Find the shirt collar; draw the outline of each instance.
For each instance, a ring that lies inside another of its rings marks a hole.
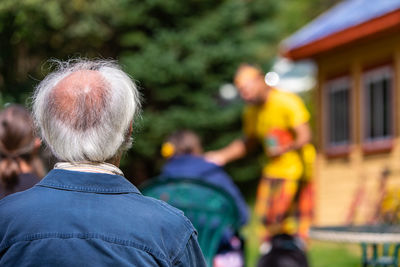
[[[80,162],[76,163],[68,162],[59,162],[55,164],[54,169],[61,169],[75,171],[85,172],[102,173],[113,174],[117,175],[124,176],[123,172],[118,168],[115,166],[111,164],[103,162],[102,163],[86,162]]]
[[[105,173],[84,172],[61,169],[53,169],[36,185],[39,186],[63,190],[93,193],[113,194],[130,193],[135,193],[140,194],[139,190],[125,178],[123,176]]]

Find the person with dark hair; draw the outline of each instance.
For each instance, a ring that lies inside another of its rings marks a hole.
[[[188,130],[180,130],[171,134],[164,143],[162,149],[162,155],[169,159],[162,168],[160,177],[198,179],[221,188],[231,195],[235,202],[239,211],[240,219],[240,223],[243,225],[248,221],[248,210],[247,205],[240,191],[234,183],[231,177],[219,166],[213,163],[206,161],[202,155],[203,151],[202,145],[199,136],[192,131]]]
[[[257,267],[308,267],[308,261],[303,251],[299,248],[299,244],[296,244],[297,240],[291,236],[286,234],[279,234],[272,237],[271,242],[271,250],[266,254],[262,256],[258,262]]]
[[[28,189],[35,185],[44,175],[44,168],[38,155],[38,150],[41,144],[41,140],[34,135],[34,124],[30,114],[23,106],[17,105],[10,105],[0,112],[0,188],[0,199],[10,194]]]
[[[188,130],[178,130],[170,135],[163,144],[161,151],[163,157],[168,158],[168,160],[161,170],[160,179],[167,178],[178,179],[182,178],[195,179],[205,182],[220,188],[229,194],[234,200],[239,212],[239,219],[242,226],[246,224],[249,218],[247,205],[240,191],[234,183],[229,175],[219,166],[213,163],[206,161],[202,155],[203,149],[201,141],[198,135],[192,131]],[[242,266],[243,259],[241,253],[243,242],[238,236],[238,234],[231,231],[227,231],[220,243],[219,254],[214,260],[214,266]],[[229,257],[229,264],[223,264]],[[236,257],[237,261],[232,259]],[[240,253],[234,254],[235,251]]]

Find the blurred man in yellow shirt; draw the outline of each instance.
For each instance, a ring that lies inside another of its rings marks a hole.
[[[206,158],[215,163],[221,165],[245,156],[248,151],[257,144],[262,146],[268,160],[263,166],[262,175],[257,192],[257,196],[255,208],[255,213],[264,225],[259,233],[263,241],[268,241],[273,235],[284,234],[301,237],[304,241],[307,236],[312,214],[312,191],[310,180],[315,153],[314,147],[310,144],[311,138],[311,132],[309,124],[310,115],[301,99],[294,94],[280,91],[266,84],[263,73],[260,69],[246,64],[240,66],[237,71],[234,82],[239,91],[241,97],[247,104],[243,114],[243,138],[235,140],[227,146],[219,150],[207,152]]]

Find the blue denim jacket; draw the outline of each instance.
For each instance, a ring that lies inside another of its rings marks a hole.
[[[52,170],[43,180],[29,190],[11,195],[0,201],[0,266],[131,266],[206,266],[203,256],[197,241],[197,235],[190,221],[179,211],[163,202],[143,196],[132,184],[123,177],[116,175],[59,170]]]

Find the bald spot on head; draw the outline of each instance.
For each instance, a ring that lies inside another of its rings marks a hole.
[[[103,77],[98,71],[90,70],[80,70],[72,73],[62,79],[50,93],[49,100],[50,109],[57,119],[66,124],[70,124],[74,129],[83,131],[91,128],[95,126],[99,123],[99,119],[107,103],[108,95],[107,88],[107,84]]]

